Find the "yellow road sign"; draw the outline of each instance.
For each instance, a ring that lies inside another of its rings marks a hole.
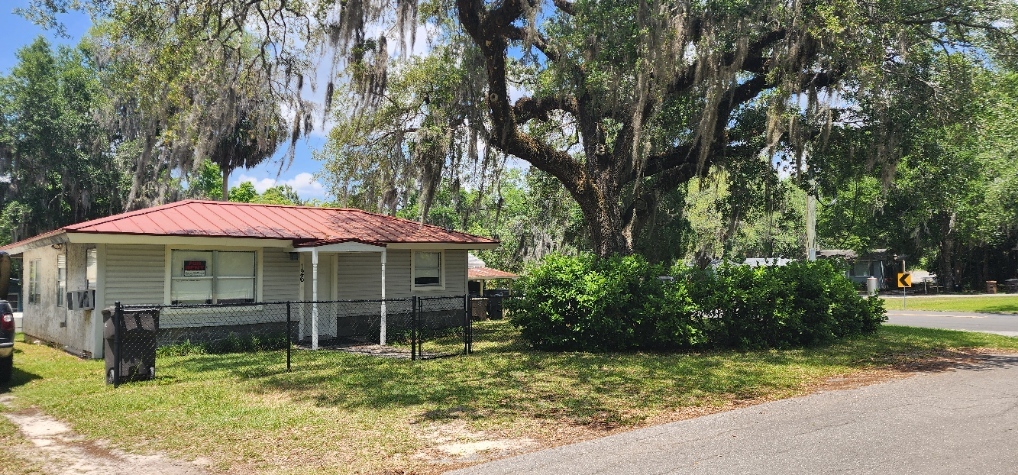
[[[900,288],[907,287],[911,287],[912,285],[911,277],[911,273],[898,273],[898,287]]]

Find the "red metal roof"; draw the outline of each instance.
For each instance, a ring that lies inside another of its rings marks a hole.
[[[519,277],[519,275],[497,269],[486,267],[473,267],[468,269],[468,280],[482,280],[505,279],[515,279]]]
[[[498,244],[497,240],[477,236],[399,218],[371,213],[362,210],[193,200],[186,200],[159,206],[120,214],[68,226],[6,247],[20,246],[35,240],[63,232],[132,235],[284,239],[293,241],[294,246],[303,247],[345,242],[356,242],[375,245],[399,243]]]

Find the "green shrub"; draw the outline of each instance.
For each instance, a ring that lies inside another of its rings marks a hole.
[[[176,343],[171,345],[161,346],[157,347],[157,356],[182,356],[202,354],[206,354],[207,352],[204,345],[196,344],[192,343],[189,339],[181,343]]]
[[[183,356],[195,354],[219,354],[281,350],[287,348],[288,342],[286,334],[279,334],[266,336],[252,335],[241,336],[236,333],[230,333],[226,338],[200,343],[194,343],[189,340],[171,345],[161,346],[157,349],[157,356]]]
[[[671,270],[672,282],[660,279],[667,271],[637,256],[597,259],[591,256],[569,257],[556,255],[550,257],[519,280],[516,287],[521,297],[510,301],[511,321],[521,329],[521,335],[537,348],[555,350],[581,350],[596,351],[641,349],[672,350],[708,347],[745,349],[800,346],[825,344],[846,336],[874,331],[885,318],[880,299],[862,299],[841,271],[829,262],[795,262],[783,267],[724,266],[714,269],[701,270],[678,267]]]
[[[655,349],[697,346],[703,333],[693,320],[692,305],[684,289],[662,281],[659,277],[667,274],[663,267],[650,264],[638,256],[615,257],[600,260],[588,255],[574,257],[551,256],[517,282],[516,289],[524,298],[510,300],[511,321],[521,328],[522,336],[538,348],[561,350],[604,350],[644,348]]]

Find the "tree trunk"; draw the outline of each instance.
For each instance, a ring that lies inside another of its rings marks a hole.
[[[989,251],[984,248],[982,251],[982,259],[981,276],[980,281],[983,282],[990,280],[993,280],[990,275],[989,264],[990,254],[989,256]]]
[[[230,173],[230,169],[224,165],[221,169],[222,173],[222,201],[229,201],[229,193],[228,180]]]
[[[577,201],[587,223],[593,250],[599,257],[607,257],[613,255],[628,255],[633,253],[633,241],[627,238],[626,228],[619,203],[621,195],[621,191],[618,185],[612,186],[606,183],[584,185],[582,190],[568,189]]]
[[[140,201],[141,190],[142,182],[147,179],[146,173],[146,169],[149,165],[154,145],[153,141],[150,137],[146,137],[144,147],[141,155],[139,159],[134,162],[135,169],[132,178],[132,183],[127,198],[124,203],[124,212],[140,209],[144,207]]]
[[[601,202],[590,204],[580,203],[581,208],[588,223],[593,250],[599,257],[607,257],[613,255],[627,255],[633,252],[632,245],[624,238],[621,219],[618,215],[618,206]]]

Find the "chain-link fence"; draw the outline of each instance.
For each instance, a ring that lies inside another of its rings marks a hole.
[[[287,371],[291,369],[292,352],[307,350],[335,350],[393,358],[426,359],[469,353],[471,349],[471,320],[466,296],[448,297],[418,297],[399,299],[210,304],[198,305],[117,305],[109,317],[122,325],[109,327],[106,354],[124,360],[123,355],[150,354],[143,362],[133,362],[125,374],[154,374],[155,347],[163,347],[171,354],[184,354],[198,350],[202,353],[229,353],[250,351],[285,351]],[[124,322],[134,322],[128,315],[155,315],[152,325],[124,327]],[[138,328],[145,329],[144,349],[140,343]],[[113,384],[128,378],[114,376]],[[121,329],[119,340],[115,329]]]
[[[176,345],[198,346],[211,353],[225,353],[241,351],[283,349],[296,338],[295,327],[292,322],[297,320],[290,302],[269,303],[243,303],[159,306],[160,320],[157,342],[160,347]],[[125,311],[131,311],[135,306],[125,306]]]
[[[296,321],[296,334],[293,340],[298,348],[310,350],[317,349],[335,350],[379,356],[408,359],[412,357],[408,336],[413,319],[413,299],[401,299],[371,300],[352,300],[291,303]]]

